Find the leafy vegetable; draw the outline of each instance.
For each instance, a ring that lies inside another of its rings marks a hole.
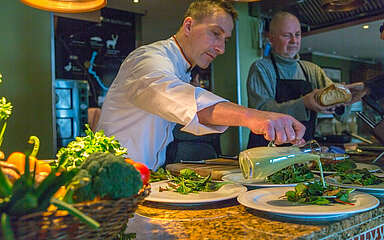
[[[167,183],[169,187],[161,188],[160,187],[160,191],[173,191],[178,192],[182,194],[196,193],[200,191],[207,192],[211,192],[216,191],[222,186],[228,183],[224,182],[215,182],[211,181],[211,175],[206,176],[208,177],[203,177],[198,174],[194,171],[189,169],[182,169],[179,176],[168,175],[168,179],[171,181]]]
[[[341,183],[346,184],[356,184],[365,186],[370,185],[379,184],[383,182],[381,179],[371,173],[365,168],[363,169],[357,169],[351,170],[341,173],[337,173],[336,176],[339,176],[340,180]]]
[[[156,182],[164,180],[168,180],[168,176],[171,175],[169,171],[167,170],[162,169],[164,168],[160,168],[156,171],[150,170],[150,178],[149,182]]]
[[[270,183],[279,184],[284,184],[297,183],[304,182],[310,180],[312,180],[314,177],[313,173],[311,173],[307,165],[300,164],[295,164],[279,171],[266,178],[266,182]]]
[[[97,152],[107,152],[112,153],[116,155],[122,155],[127,153],[127,148],[121,147],[120,143],[116,140],[114,136],[109,137],[105,136],[103,129],[95,133],[94,134],[87,123],[85,133],[88,134],[84,137],[76,137],[76,140],[69,143],[68,146],[60,149],[57,154],[58,161],[56,163],[63,160],[63,167],[69,170],[75,168],[79,167],[86,158],[90,156],[90,154]]]
[[[349,194],[355,189],[342,189],[337,187],[331,186],[327,186],[325,189],[320,181],[316,181],[313,183],[307,183],[309,184],[300,183],[296,186],[294,191],[290,191],[286,192],[285,196],[287,197],[288,201],[296,202],[308,204],[325,205],[329,204],[333,202],[347,204],[352,204],[349,200]]]
[[[24,172],[15,182],[16,183],[6,186],[11,188],[11,191],[2,191],[2,195],[0,201],[1,222],[3,238],[7,240],[13,240],[14,238],[13,234],[9,234],[12,230],[10,221],[11,217],[19,217],[27,214],[44,211],[48,208],[50,204],[53,204],[61,209],[66,210],[71,214],[92,227],[97,228],[99,227],[99,223],[88,217],[70,205],[66,204],[58,199],[54,199],[53,195],[58,191],[60,187],[69,183],[76,173],[75,169],[68,171],[59,171],[59,168],[52,170],[49,174],[40,184],[36,184],[35,179],[35,170],[30,172],[30,161],[25,161]],[[0,168],[0,178],[2,182],[6,178]],[[23,157],[27,160],[29,156]]]
[[[118,199],[120,198],[129,197],[137,193],[142,187],[142,182],[140,173],[135,168],[132,164],[126,163],[123,156],[117,156],[111,153],[102,153],[98,152],[90,155],[82,164],[78,173],[68,187],[69,189],[63,199],[68,202],[80,202],[93,200],[97,196],[104,198]]]
[[[321,159],[323,171],[346,172],[345,171],[353,169],[357,168],[356,167],[356,165],[354,161],[348,159],[342,160],[325,160]],[[312,166],[311,165],[311,169],[319,171],[319,169],[318,164],[314,162]]]
[[[2,125],[2,127],[0,133],[0,146],[2,145],[4,133],[7,126],[7,120],[10,116],[12,113],[12,109],[13,107],[10,102],[7,102],[7,100],[5,97],[1,97],[0,100],[0,125]],[[2,83],[2,75],[0,72],[0,83]]]

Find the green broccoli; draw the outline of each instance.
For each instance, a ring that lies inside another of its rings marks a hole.
[[[104,153],[98,152],[90,155],[82,164],[78,173],[75,177],[73,182],[68,186],[69,190],[64,198],[65,201],[70,202],[79,202],[93,200],[95,196],[99,196],[102,198],[116,199],[129,197],[137,193],[143,186],[140,173],[130,164],[125,162],[124,157],[115,155],[111,153]]]

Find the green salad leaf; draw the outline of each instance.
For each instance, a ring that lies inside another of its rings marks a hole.
[[[200,192],[211,192],[216,191],[223,185],[227,184],[227,182],[216,182],[211,180],[211,175],[206,176],[208,177],[203,177],[198,174],[194,171],[190,169],[182,169],[179,176],[172,176],[167,170],[167,176],[169,180],[167,187],[160,188],[160,192],[163,191],[172,191],[177,192],[183,194],[195,193]]]
[[[86,136],[82,137],[76,137],[76,139],[68,144],[67,146],[60,149],[57,154],[58,161],[53,162],[53,164],[57,164],[61,159],[63,162],[62,168],[63,167],[69,170],[73,168],[78,168],[85,159],[93,153],[97,152],[112,153],[118,156],[123,155],[127,153],[127,149],[121,146],[118,140],[116,140],[114,136],[109,137],[105,136],[103,129],[95,133],[90,129],[88,124],[86,124],[86,131],[85,129]]]
[[[374,175],[365,168],[363,169],[357,169],[351,170],[344,172],[335,174],[340,178],[340,182],[344,184],[356,184],[364,186],[370,185],[379,184],[383,182],[380,178]]]
[[[350,160],[351,159],[339,160],[323,160],[324,159],[321,160],[322,164],[323,171],[343,172],[353,169],[355,169],[357,166],[354,161]],[[314,163],[311,168],[314,170],[320,171],[319,170],[318,164],[314,162]]]
[[[167,177],[171,175],[169,171],[167,170],[162,169],[164,168],[160,168],[156,171],[150,170],[150,178],[149,182],[156,182],[164,180],[168,180],[169,178]]]
[[[305,182],[313,179],[314,177],[313,173],[309,170],[308,166],[304,164],[296,164],[291,166],[290,166],[279,171],[271,175],[266,178],[266,182],[270,183],[279,184],[285,184],[296,183]]]
[[[284,196],[287,197],[288,201],[310,204],[323,205],[327,205],[331,203],[335,203],[348,204],[353,205],[349,199],[349,194],[355,189],[342,189],[337,187],[331,186],[327,186],[325,189],[320,181],[314,181],[313,183],[303,184],[305,183],[300,183],[295,187],[294,191],[287,191]]]

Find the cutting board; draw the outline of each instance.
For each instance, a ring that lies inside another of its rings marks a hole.
[[[208,176],[211,172],[212,179],[215,180],[222,180],[222,176],[232,173],[237,173],[241,172],[239,166],[232,165],[212,164],[192,164],[177,163],[173,164],[168,164],[165,168],[171,172],[171,173],[176,175],[179,174],[180,170],[185,169],[189,169],[193,170],[202,176]]]

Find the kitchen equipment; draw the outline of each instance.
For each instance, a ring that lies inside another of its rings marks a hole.
[[[209,164],[226,165],[235,166],[239,166],[239,164],[238,160],[228,159],[222,158],[218,158],[216,159],[201,160],[197,161],[181,160],[180,161],[181,163],[192,164]]]
[[[287,147],[257,147],[246,150],[241,152],[239,156],[239,161],[241,169],[245,179],[251,179],[255,181],[262,181],[268,176],[280,170],[296,163],[302,163],[310,161],[316,161],[320,159],[320,156],[317,154],[311,154],[315,149],[319,149],[317,142],[316,143],[317,146],[312,146],[313,142],[310,142],[302,147],[293,146]]]
[[[361,112],[356,112],[357,116],[369,126],[373,132],[374,136],[378,139],[381,144],[384,144],[384,120],[382,120],[378,123],[376,123],[368,117],[368,116]]]

